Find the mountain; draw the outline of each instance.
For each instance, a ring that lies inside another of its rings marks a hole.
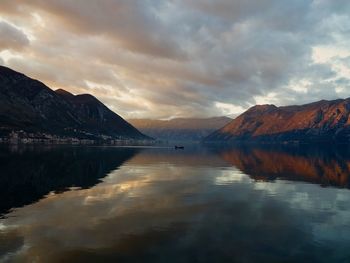
[[[222,127],[231,121],[232,119],[225,117],[213,117],[211,118],[177,118],[169,120],[136,119],[129,119],[128,121],[137,128],[144,133],[154,138],[171,141],[198,141],[202,139],[214,131]]]
[[[277,107],[274,105],[259,105],[252,107],[225,126],[206,137],[203,141],[210,142],[241,142],[245,141],[252,142],[310,142],[331,141],[348,142],[350,139],[350,98],[328,101],[324,100],[308,104],[291,106]]]
[[[13,131],[30,136],[35,138],[42,137],[48,138],[51,136],[66,137],[72,137],[80,139],[100,140],[111,139],[133,139],[140,140],[149,139],[130,124],[109,109],[97,99],[91,95],[86,94],[80,95],[74,95],[66,91],[62,90],[53,91],[42,83],[6,67],[0,66],[0,137],[6,137]]]

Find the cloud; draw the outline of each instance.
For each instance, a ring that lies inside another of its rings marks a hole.
[[[171,36],[163,37],[163,34],[168,33],[157,18],[153,12],[144,1],[111,0],[99,1],[94,0],[86,1],[82,0],[72,1],[54,1],[35,0],[30,3],[22,3],[26,8],[22,10],[28,10],[38,9],[47,12],[63,29],[74,32],[75,34],[105,36],[114,40],[116,44],[130,51],[158,57],[172,58],[177,59],[183,58],[185,54]]]
[[[109,0],[101,1],[58,1],[54,0],[12,1],[4,0],[0,14],[5,20],[31,35],[30,46],[22,50],[17,48],[12,59],[4,59],[8,65],[45,82],[54,88],[66,88],[71,91],[92,93],[124,117],[165,118],[179,116],[196,116],[200,117],[227,114],[237,114],[227,109],[246,109],[255,103],[264,102],[281,105],[310,102],[316,99],[331,99],[344,96],[350,89],[347,83],[350,78],[349,65],[338,59],[348,57],[350,24],[348,12],[349,4],[345,1],[341,4],[343,8],[329,0],[307,1],[276,1],[270,0],[240,1],[219,0],[214,3],[208,0],[145,1]],[[7,49],[15,47],[7,45]]]
[[[10,24],[3,21],[0,21],[0,33],[1,37],[0,44],[0,51],[6,49],[19,50],[28,45],[29,45],[29,40],[25,34],[20,30]]]

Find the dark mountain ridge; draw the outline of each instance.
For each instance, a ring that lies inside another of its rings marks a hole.
[[[204,139],[207,142],[305,142],[328,142],[332,141],[345,142],[350,142],[350,98],[327,101],[323,100],[303,105],[298,105],[278,107],[274,105],[257,105],[249,109],[228,124],[222,128],[214,132]]]
[[[151,139],[144,135],[118,115],[110,110],[96,98],[89,94],[75,95],[61,89],[55,92],[42,83],[6,67],[0,66],[0,133],[1,137],[7,136],[14,131],[20,131],[36,135],[45,133],[48,136],[72,137],[80,139],[100,140],[101,139],[117,139],[124,140],[128,139],[141,140]]]

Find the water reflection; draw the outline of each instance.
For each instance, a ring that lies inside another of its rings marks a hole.
[[[119,148],[87,147],[34,147],[4,146],[0,148],[0,166],[1,170],[0,183],[0,215],[12,208],[22,206],[38,200],[52,191],[58,192],[67,190],[70,187],[75,187],[88,188],[94,185],[109,172],[115,169],[138,152],[138,148],[129,148],[123,149]]]
[[[350,188],[350,150],[348,146],[343,145],[333,146],[300,145],[302,146],[271,146],[259,147],[245,146],[222,149],[214,149],[214,151],[230,164],[236,167],[256,180],[266,180],[270,181],[278,179],[283,179],[295,181],[301,181],[315,183],[324,186],[332,186]]]
[[[295,178],[296,169],[292,170],[293,177],[280,176],[286,168],[281,164],[273,168],[259,168],[259,164],[268,167],[263,157],[248,159],[255,150],[251,149],[228,149],[214,150],[191,149],[181,152],[170,149],[146,149],[138,153],[115,170],[106,173],[101,183],[87,189],[78,189],[50,195],[35,203],[13,211],[0,221],[0,261],[9,262],[193,262],[347,262],[350,258],[350,190],[337,188],[322,188],[316,185],[324,181],[311,181],[317,184],[279,180],[268,181],[277,178]],[[281,162],[278,158],[307,158],[296,151],[285,151],[283,157],[281,149],[275,160]],[[267,151],[258,148],[259,156],[266,154],[270,158],[275,150]],[[94,158],[103,159],[104,155],[96,154]],[[306,167],[311,165],[306,161]],[[258,176],[261,170],[262,177]]]

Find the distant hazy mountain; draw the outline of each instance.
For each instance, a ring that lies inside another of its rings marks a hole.
[[[244,141],[265,142],[297,141],[300,142],[323,141],[335,141],[348,142],[350,139],[350,98],[330,101],[324,100],[308,104],[297,106],[293,106],[277,107],[273,105],[259,105],[251,108],[239,116],[224,127],[206,137],[204,141],[210,141],[225,142],[229,141],[236,142]]]
[[[214,117],[210,118],[177,118],[169,120],[162,120],[140,119],[129,119],[128,121],[137,128],[144,133],[154,138],[162,140],[177,141],[197,141],[202,139],[209,134],[230,122],[232,119],[225,117]]]
[[[81,95],[74,95],[66,91],[62,90],[53,91],[42,83],[10,69],[0,65],[0,137],[6,136],[12,131],[21,131],[34,134],[42,133],[60,136],[72,136],[76,138],[97,139],[111,138],[114,139],[148,139],[148,138],[119,116],[110,110],[103,104],[93,96],[87,94]]]

